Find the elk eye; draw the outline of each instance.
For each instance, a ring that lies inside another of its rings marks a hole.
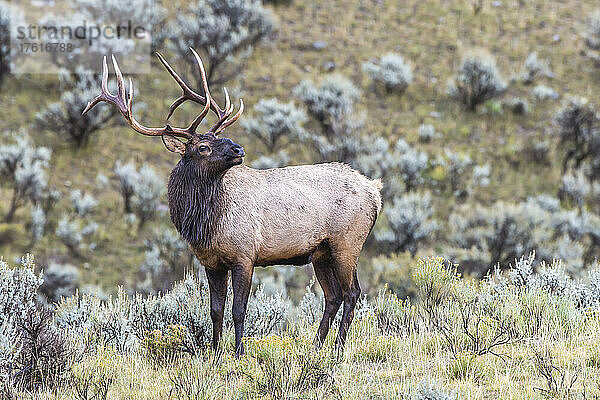
[[[202,145],[201,144],[198,148],[199,151],[202,152],[208,151],[208,146]]]

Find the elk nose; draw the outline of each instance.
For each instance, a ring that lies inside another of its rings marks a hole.
[[[231,148],[231,152],[237,157],[243,157],[246,155],[242,146],[236,145]]]

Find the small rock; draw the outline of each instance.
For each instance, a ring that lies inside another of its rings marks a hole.
[[[503,6],[503,2],[501,1],[493,1],[492,4],[492,6],[497,7],[501,7]]]
[[[440,113],[436,111],[432,111],[428,113],[431,118],[439,118],[441,117],[441,113]]]
[[[326,48],[327,47],[327,43],[323,41],[316,41],[312,43],[314,50],[322,50]]]
[[[64,186],[69,187],[71,187],[72,184],[70,180],[66,180],[64,183]]]
[[[336,63],[332,61],[328,62],[326,62],[323,67],[324,67],[325,71],[329,72],[333,71],[336,67]]]
[[[552,40],[555,42],[560,42],[561,38],[560,39],[560,35],[556,34],[552,36]]]
[[[307,64],[308,65],[304,65],[303,68],[303,70],[306,72],[310,72],[312,70],[312,66]]]

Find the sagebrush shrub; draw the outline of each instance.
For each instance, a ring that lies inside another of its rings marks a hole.
[[[32,205],[30,213],[30,221],[29,228],[31,235],[31,243],[32,245],[36,243],[43,237],[46,224],[46,215],[43,209],[40,205]]]
[[[283,149],[275,154],[269,156],[265,155],[260,156],[251,163],[252,167],[258,169],[265,169],[278,168],[287,166],[290,162],[290,157]]]
[[[18,327],[21,318],[25,318],[32,309],[36,309],[37,303],[37,290],[42,282],[42,278],[34,272],[35,268],[33,257],[28,255],[23,258],[21,267],[10,267],[5,261],[0,261],[0,285],[2,289],[0,293],[0,378],[7,379],[10,372],[14,370],[16,361],[22,349]]]
[[[562,209],[557,199],[546,196],[538,196],[519,203],[510,203],[499,201],[488,207],[478,205],[474,208],[470,206],[462,206],[457,213],[452,214],[449,219],[449,240],[456,248],[449,249],[453,257],[467,270],[483,274],[497,264],[506,265],[523,255],[535,250],[540,259],[550,263],[555,258],[561,257],[564,262],[565,268],[571,275],[578,275],[585,266],[593,263],[600,231],[600,217],[584,210],[572,209]]]
[[[132,197],[135,193],[135,187],[136,183],[139,178],[139,175],[133,162],[129,162],[125,164],[119,161],[117,161],[113,170],[119,181],[119,188],[124,201],[124,213],[132,213],[131,200]]]
[[[255,46],[262,42],[276,27],[275,21],[271,12],[263,7],[260,0],[198,0],[187,4],[168,25],[168,46],[183,64],[195,65],[196,61],[189,49],[191,47],[198,51],[205,66],[207,79],[210,85],[216,85],[224,83],[238,74],[243,66],[245,60],[249,58]],[[193,73],[200,87],[200,75],[195,67]]]
[[[78,70],[78,80],[73,82],[73,78],[68,78],[70,89],[63,91],[59,102],[51,103],[43,110],[36,114],[36,123],[39,128],[48,130],[62,137],[66,135],[71,141],[76,149],[85,147],[93,134],[103,128],[117,113],[116,109],[107,107],[95,107],[82,116],[82,112],[89,101],[101,91],[97,81],[91,72]]]
[[[400,138],[395,144],[393,158],[404,183],[406,191],[410,191],[415,190],[418,186],[424,182],[423,174],[428,167],[428,156],[423,152],[417,150]]]
[[[11,222],[15,215],[16,211],[28,201],[35,205],[41,204],[50,197],[55,196],[48,189],[46,169],[48,168],[51,156],[51,149],[44,147],[36,147],[32,142],[27,132],[22,131],[12,136],[15,143],[8,143],[0,145],[0,174],[3,184],[9,184],[12,189],[8,209],[4,217],[4,222]]]
[[[3,261],[0,261],[0,314],[0,377],[9,378],[18,387],[27,390],[35,390],[41,387],[55,387],[63,383],[67,372],[72,362],[73,351],[69,346],[64,333],[52,324],[51,315],[38,301],[38,290],[43,281],[41,275],[36,274],[33,256],[27,255],[22,258],[21,266],[13,268]]]
[[[561,184],[559,190],[559,197],[564,200],[569,199],[575,203],[580,210],[583,208],[585,199],[591,191],[591,186],[582,170],[578,170],[570,173],[564,174],[561,180]]]
[[[528,114],[530,111],[530,107],[529,103],[526,99],[520,98],[514,97],[516,98],[509,98],[502,102],[502,106],[510,111],[514,114],[521,115]]]
[[[146,281],[143,283],[144,291],[151,293],[159,291],[165,291],[172,285],[173,281],[183,279],[186,271],[190,271],[194,267],[192,254],[190,252],[186,243],[174,229],[170,228],[162,228],[160,229],[154,229],[145,241],[146,248],[144,261],[140,267],[140,272],[145,275]]]
[[[500,74],[497,68],[495,60],[489,54],[481,52],[474,52],[464,57],[459,68],[457,76],[454,82],[449,86],[448,91],[451,96],[457,98],[469,111],[475,111],[478,105],[497,96],[506,90],[507,86]]]
[[[473,186],[478,187],[485,187],[489,185],[490,181],[491,167],[489,163],[482,165],[478,165],[474,166],[471,178],[471,182]]]
[[[50,263],[43,271],[43,284],[39,287],[39,292],[44,295],[51,302],[58,302],[63,297],[68,297],[74,295],[80,283],[80,275],[79,270],[75,266],[68,264]]]
[[[543,60],[538,58],[537,52],[531,52],[528,56],[523,66],[522,78],[525,83],[532,83],[537,79],[545,77],[552,78],[554,75],[550,69],[548,60]]]
[[[132,331],[131,316],[131,300],[120,287],[115,297],[109,297],[105,302],[95,295],[77,293],[72,296],[61,300],[57,307],[55,315],[55,324],[61,329],[69,333],[73,342],[77,343],[85,352],[94,351],[99,347],[106,346],[111,346],[121,352],[129,352],[138,349],[140,345],[140,340],[136,340]]]
[[[374,141],[370,141],[368,146],[364,146],[357,148],[360,150],[351,165],[371,178],[382,178],[385,182],[383,192],[384,198],[392,198],[405,192],[415,190],[425,182],[425,175],[429,167],[429,156],[424,152],[416,149],[401,138],[393,146],[385,137],[377,137]]]
[[[542,101],[548,99],[556,100],[560,97],[559,93],[553,89],[547,86],[543,85],[537,85],[532,89],[532,93],[537,99]]]
[[[315,281],[313,278],[307,287],[298,307],[298,318],[300,323],[305,326],[312,326],[321,319],[321,315],[324,309],[324,301],[323,297],[319,297],[314,293],[313,288]]]
[[[126,164],[117,161],[114,168],[114,172],[117,176],[120,184],[119,189],[124,200],[124,211],[129,214],[134,213],[138,222],[139,227],[143,227],[143,225],[154,217],[165,191],[165,183],[153,168],[146,163],[137,171],[132,161]]]
[[[10,267],[5,261],[0,261],[0,280],[3,289],[0,293],[0,326],[8,325],[8,321],[14,317],[18,317],[27,313],[27,310],[34,308],[36,304],[37,294],[37,290],[43,281],[42,276],[35,273],[35,265],[33,256],[27,255],[22,258],[20,267]]]
[[[194,354],[202,350],[206,343],[210,343],[212,328],[212,324],[209,311],[210,307],[208,285],[204,282],[192,277],[190,277],[175,285],[170,292],[144,297],[138,294],[131,300],[130,317],[130,323],[133,334],[141,341],[153,331],[157,330],[165,333],[170,325],[185,326],[185,339],[182,344],[182,350]]]
[[[554,282],[552,278],[546,279],[535,277],[529,272],[533,258],[521,258],[522,265],[518,273],[512,273],[512,277],[524,278],[525,285],[514,285],[510,279],[497,272],[494,278],[489,277],[479,282],[470,282],[460,278],[456,270],[457,265],[450,265],[443,258],[429,258],[420,260],[415,271],[416,282],[419,287],[417,307],[428,326],[438,332],[459,365],[466,357],[475,362],[476,357],[487,354],[501,355],[505,345],[553,332],[567,335],[571,334],[583,316],[577,311],[575,302],[570,297],[559,295],[548,290],[542,283]]]
[[[409,251],[413,257],[421,244],[429,238],[438,228],[438,224],[433,217],[433,208],[431,202],[431,196],[429,192],[422,193],[412,192],[399,197],[394,198],[392,205],[385,208],[383,212],[389,224],[388,229],[383,228],[375,232],[375,237],[377,241],[390,247],[391,251],[395,252],[402,251]]]
[[[466,194],[466,188],[464,184],[466,174],[474,164],[473,160],[468,154],[452,152],[451,150],[445,149],[445,158],[438,158],[437,163],[441,167],[445,168],[446,174],[445,180],[450,189],[455,196],[462,196]]]
[[[95,229],[87,229],[81,228],[81,222],[71,219],[68,215],[64,214],[59,221],[55,233],[60,240],[74,256],[81,257],[81,251],[84,246],[83,241],[84,237],[94,233]],[[95,228],[92,224],[89,228]]]
[[[379,330],[386,335],[402,335],[417,330],[416,316],[416,309],[411,303],[409,299],[403,300],[394,293],[388,290],[387,287],[379,291],[375,301],[375,313],[377,320]]]
[[[588,22],[587,30],[585,38],[587,46],[595,50],[600,50],[600,10],[596,10],[595,12],[590,15]]]
[[[331,127],[331,136],[323,135],[305,135],[303,140],[310,140],[315,147],[320,157],[320,161],[326,162],[335,161],[344,162],[354,167],[357,158],[364,148],[365,139],[361,135],[364,130],[365,119],[361,117],[350,116],[346,119],[334,121]]]
[[[456,251],[454,255],[461,265],[471,271],[482,274],[499,263],[505,265],[522,255],[537,249],[542,252],[541,247],[552,240],[553,233],[550,227],[550,214],[533,203],[529,202],[514,204],[499,201],[490,207],[477,206],[461,207],[461,212],[452,214],[449,219],[450,241],[465,251]],[[552,258],[550,254],[544,253],[544,259]]]
[[[98,204],[97,200],[89,193],[82,193],[82,191],[78,189],[71,191],[70,196],[71,201],[73,209],[79,216],[83,217],[89,214]]]
[[[597,154],[600,150],[600,118],[594,106],[587,99],[579,97],[571,97],[558,113],[556,119],[559,129],[558,133],[560,141],[560,146],[564,149],[563,168],[563,173],[567,170],[569,163],[572,162],[574,168],[579,168],[583,161]]]
[[[139,170],[139,178],[134,187],[134,196],[132,200],[133,209],[139,220],[139,226],[142,227],[148,221],[154,217],[160,204],[161,199],[165,192],[165,184],[154,169],[145,163]]]
[[[411,397],[408,398],[411,400],[458,400],[461,398],[457,392],[449,392],[431,382],[422,382],[421,385]]]
[[[144,297],[137,293],[131,301],[129,319],[131,330],[138,340],[144,340],[150,332],[157,330],[165,333],[171,325],[185,327],[185,338],[181,346],[181,351],[197,354],[212,340],[212,321],[210,315],[210,306],[208,284],[204,281],[190,276],[184,280],[174,285],[172,290],[163,294],[152,295]],[[280,293],[273,296],[267,296],[260,286],[255,294],[250,296],[246,320],[246,335],[259,337],[273,333],[280,332],[286,317],[289,306]],[[225,312],[224,327],[232,327],[231,312]],[[226,309],[230,311],[232,300],[231,285],[229,287],[228,300]]]
[[[288,312],[289,306],[289,302],[284,299],[280,291],[274,295],[268,296],[265,294],[263,285],[259,285],[253,296],[252,300],[249,304],[245,321],[245,335],[253,337],[264,337],[276,332],[282,332]]]
[[[241,123],[243,128],[262,142],[272,154],[283,137],[293,140],[305,134],[303,125],[307,118],[304,110],[295,107],[294,102],[283,103],[274,98],[260,99],[254,107],[255,116],[252,118],[246,118]]]
[[[404,59],[401,55],[389,52],[383,55],[380,60],[365,62],[362,66],[363,70],[375,81],[383,85],[388,92],[395,92],[401,94],[405,91],[413,79],[412,68]]]
[[[15,324],[19,333],[19,341],[21,348],[13,366],[15,380],[18,386],[31,391],[35,391],[41,388],[54,388],[62,385],[66,382],[69,370],[74,360],[74,352],[69,343],[65,334],[52,323],[52,313],[38,304],[34,308],[28,309],[25,315],[18,319]]]
[[[313,81],[304,80],[294,89],[293,93],[302,100],[307,107],[309,112],[322,126],[326,136],[331,137],[334,135],[333,124],[342,120],[352,113],[355,103],[358,99],[361,93],[359,89],[348,79],[340,75],[330,75],[325,78],[318,87]]]
[[[420,141],[423,142],[428,142],[435,138],[435,137],[439,135],[436,134],[434,126],[429,124],[421,124],[418,129],[418,136]]]

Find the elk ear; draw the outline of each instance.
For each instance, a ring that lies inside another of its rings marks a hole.
[[[162,139],[164,144],[166,148],[172,152],[178,153],[179,154],[183,156],[185,152],[185,144],[181,142],[181,141],[172,136],[162,135]]]

